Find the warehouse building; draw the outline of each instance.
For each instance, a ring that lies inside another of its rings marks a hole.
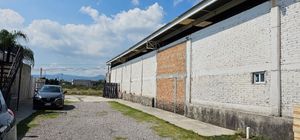
[[[300,2],[295,0],[203,0],[192,8],[124,52],[108,61],[108,68],[107,81],[114,83],[119,83],[123,99],[159,108],[181,114],[201,121],[236,130],[243,130],[250,126],[252,135],[262,135],[274,139],[284,140],[293,138],[293,106],[300,103]]]

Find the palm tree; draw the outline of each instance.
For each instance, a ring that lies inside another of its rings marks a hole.
[[[23,52],[23,59],[30,62],[32,66],[33,64],[34,66],[34,54],[32,50],[18,43],[18,39],[23,39],[24,41],[28,41],[27,35],[20,31],[14,31],[10,32],[4,29],[0,31],[0,49],[2,52],[4,54],[6,51],[8,55],[6,58],[6,60],[7,62],[10,58],[10,54],[14,48],[22,48]],[[5,56],[3,55],[3,57]]]

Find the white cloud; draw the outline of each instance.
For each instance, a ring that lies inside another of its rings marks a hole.
[[[139,0],[131,0],[131,3],[134,5],[139,5]]]
[[[9,30],[18,29],[22,28],[22,26],[24,22],[24,18],[18,13],[10,9],[0,9],[0,28],[4,28]]]
[[[182,2],[184,1],[182,0],[173,0],[173,6],[176,6]]]
[[[127,11],[123,11],[115,15],[107,16],[88,6],[80,8],[80,12],[89,15],[93,19],[94,23],[89,25],[77,24],[69,24],[63,25],[57,22],[45,19],[46,20],[34,20],[26,29],[26,33],[29,34],[32,46],[39,47],[50,48],[56,51],[60,52],[64,51],[64,53],[81,55],[100,56],[111,55],[112,52],[123,50],[130,45],[137,42],[156,29],[162,26],[163,10],[159,4],[156,3],[144,10],[143,9],[135,8]]]
[[[103,14],[89,6],[85,6],[78,10],[82,13],[91,17],[94,23],[88,24],[62,24],[56,21],[47,19],[38,19],[34,20],[28,25],[24,26],[24,19],[21,15],[14,11],[9,9],[0,9],[0,19],[6,19],[4,20],[0,20],[0,28],[23,30],[29,36],[29,42],[28,46],[37,51],[36,54],[44,60],[50,58],[46,61],[60,63],[66,61],[81,63],[94,62],[101,63],[101,67],[105,67],[105,61],[130,47],[142,39],[149,34],[163,25],[163,21],[164,12],[162,7],[157,3],[156,3],[144,9],[136,8],[126,11],[122,11],[114,15],[107,15]],[[93,68],[85,69],[67,69],[59,70],[55,72],[63,72],[81,74],[83,75],[104,73],[104,69]],[[52,57],[51,53],[55,53],[54,57],[62,55],[65,60],[61,60],[61,62],[57,62],[58,59]],[[42,62],[41,58],[36,58],[41,64],[49,62]],[[54,66],[57,67],[64,67],[64,65]],[[44,55],[41,55],[41,49]]]
[[[99,13],[96,9],[94,9],[89,6],[83,6],[82,8],[81,6],[80,12],[87,14],[93,18],[95,20],[97,20]]]
[[[173,0],[173,5],[174,7],[178,5],[183,2],[193,3],[191,4],[194,5],[195,5],[204,0]]]

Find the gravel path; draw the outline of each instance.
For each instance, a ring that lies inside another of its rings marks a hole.
[[[112,140],[124,138],[130,140],[158,140],[162,138],[155,134],[155,132],[151,130],[151,124],[138,122],[132,118],[122,115],[120,112],[113,110],[107,102],[100,102],[96,103],[88,102],[80,102],[76,103],[72,103],[72,105],[68,105],[66,108],[71,110],[63,111],[58,118],[42,121],[39,126],[29,130],[26,134],[23,140]]]

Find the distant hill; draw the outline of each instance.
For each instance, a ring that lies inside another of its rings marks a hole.
[[[65,74],[54,74],[52,75],[43,75],[48,79],[56,79],[54,78],[60,79],[64,79],[66,81],[73,81],[71,80],[76,79],[91,80],[96,81],[105,79],[105,76],[101,75],[93,76],[94,77],[82,76],[71,75]],[[38,75],[31,75],[36,78],[40,76]]]

